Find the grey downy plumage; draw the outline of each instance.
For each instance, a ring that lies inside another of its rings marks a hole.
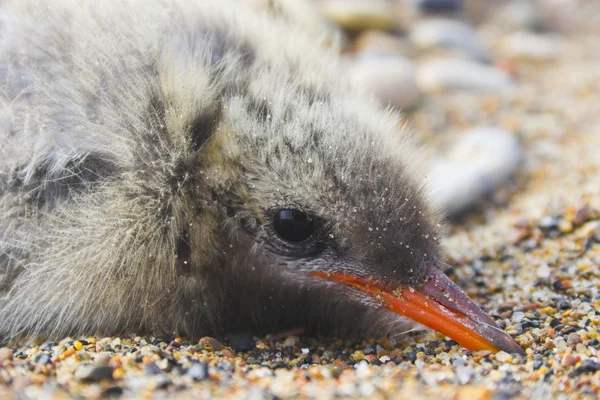
[[[313,333],[380,335],[403,333],[413,322],[381,307],[378,297],[343,284],[313,276],[317,273],[349,274],[419,289],[429,277],[426,271],[439,265],[438,214],[428,205],[422,156],[400,126],[400,117],[353,89],[342,75],[335,51],[328,48],[327,39],[273,16],[225,1],[13,1],[0,5],[0,336],[137,333],[200,335],[233,332],[268,332],[299,327]],[[277,229],[280,219],[292,215],[308,233],[292,231],[292,241]]]

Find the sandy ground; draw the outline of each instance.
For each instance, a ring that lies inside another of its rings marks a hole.
[[[121,337],[101,338],[74,338],[22,346],[17,344],[0,349],[0,398],[52,398],[121,396],[125,398],[287,398],[291,397],[332,398],[336,397],[473,399],[488,398],[597,398],[600,392],[600,338],[597,331],[600,324],[600,54],[599,35],[590,23],[561,32],[564,43],[559,58],[545,63],[505,59],[497,52],[494,63],[511,72],[518,83],[515,94],[508,96],[467,93],[440,93],[426,96],[417,110],[407,115],[408,125],[429,142],[432,153],[441,152],[468,128],[485,125],[501,127],[518,134],[524,149],[524,161],[515,178],[477,206],[475,211],[448,225],[447,263],[454,267],[453,277],[526,351],[526,357],[468,351],[440,335],[429,331],[409,333],[396,339],[373,339],[361,341],[319,340],[289,333],[261,338],[202,339],[199,343],[180,338]],[[500,26],[481,24],[477,30],[493,50],[506,33]]]

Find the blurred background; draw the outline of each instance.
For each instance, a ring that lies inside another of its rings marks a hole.
[[[451,221],[484,223],[515,206],[537,225],[541,221],[564,230],[593,214],[589,198],[597,194],[598,180],[596,153],[598,149],[600,74],[600,2],[594,0],[265,0],[245,0],[257,7],[269,8],[290,21],[317,33],[325,32],[333,46],[339,47],[346,73],[355,84],[405,115],[403,130],[414,133],[425,146],[431,160],[426,180],[433,189],[434,201],[448,216]]]

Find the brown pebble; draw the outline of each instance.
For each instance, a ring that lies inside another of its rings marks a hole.
[[[223,348],[221,352],[223,356],[228,357],[234,357],[234,353],[230,350],[226,348]]]
[[[111,356],[109,354],[103,353],[99,353],[94,359],[95,363],[99,365],[108,365],[109,361],[111,360]]]
[[[78,370],[75,374],[76,379],[80,381],[87,382],[99,382],[103,380],[113,380],[113,373],[114,369],[112,367],[104,365],[88,365]]]
[[[204,347],[209,348],[213,351],[219,351],[223,349],[224,348],[223,344],[216,339],[208,336],[200,339],[199,344],[200,345]]]
[[[575,215],[573,219],[573,224],[576,225],[580,225],[586,222],[590,217],[592,213],[592,209],[588,206],[586,205],[581,207],[580,207],[576,210]]]
[[[4,361],[8,360],[11,360],[13,356],[13,352],[12,349],[4,347],[5,348],[0,348],[0,366]]]
[[[576,355],[570,354],[566,354],[562,357],[561,362],[561,366],[565,367],[574,365],[578,362],[580,361],[580,357]]]
[[[12,382],[11,388],[16,392],[20,391],[31,385],[33,383],[31,378],[28,376],[16,376]]]
[[[580,335],[576,333],[571,333],[568,335],[567,342],[570,345],[577,344],[581,342]]]

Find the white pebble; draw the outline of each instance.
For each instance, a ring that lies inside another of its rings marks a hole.
[[[490,61],[489,53],[481,43],[473,29],[464,23],[456,20],[441,18],[432,18],[423,20],[415,24],[410,34],[410,39],[416,47],[423,49],[443,48],[464,54],[478,61]]]
[[[418,86],[425,92],[433,92],[463,90],[468,91],[498,93],[511,91],[514,87],[513,79],[505,72],[496,68],[460,59],[434,59],[423,64],[418,67],[416,77]]]
[[[496,353],[496,360],[500,361],[501,362],[509,362],[512,360],[512,356],[508,353],[503,351],[499,351],[501,352]]]
[[[520,163],[522,156],[522,150],[519,142],[514,134],[498,128],[489,127],[487,128],[476,128],[466,133],[454,147],[446,158],[437,160],[432,166],[429,176],[430,184],[433,191],[432,201],[450,215],[455,215],[465,210],[484,196],[489,194],[514,174]]]
[[[409,108],[415,106],[420,99],[420,91],[416,83],[415,68],[412,62],[399,56],[365,56],[357,59],[350,65],[349,72],[352,81],[356,85],[369,93],[373,93],[384,105],[391,105],[397,108]]]
[[[509,58],[530,61],[549,61],[557,59],[561,55],[563,48],[563,43],[560,37],[553,35],[546,35],[527,32],[516,32],[507,36],[501,41],[500,50],[503,54]]]
[[[323,0],[318,3],[323,15],[347,30],[353,31],[357,31],[369,29],[375,29],[386,30],[392,28],[395,22],[392,2],[385,0]]]

